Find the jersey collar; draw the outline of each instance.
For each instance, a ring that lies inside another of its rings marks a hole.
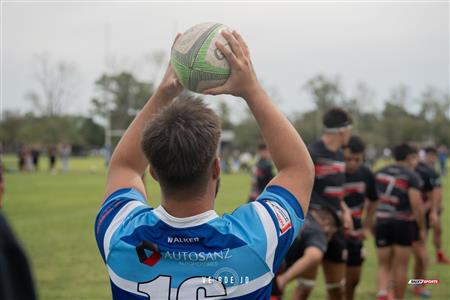
[[[171,226],[177,228],[181,228],[192,227],[204,224],[218,217],[217,213],[213,210],[210,210],[197,215],[192,216],[184,218],[180,218],[172,216],[160,205],[156,208],[153,211],[158,218],[162,221]]]

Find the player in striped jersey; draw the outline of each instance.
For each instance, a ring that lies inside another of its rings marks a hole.
[[[344,150],[344,154],[346,165],[346,181],[344,185],[345,202],[352,212],[353,226],[353,230],[346,238],[346,242],[348,253],[346,273],[346,290],[345,295],[347,300],[353,300],[356,287],[359,282],[361,273],[361,267],[364,260],[363,245],[363,241],[369,234],[371,230],[375,211],[377,206],[377,200],[378,198],[375,185],[375,179],[370,169],[363,164],[365,147],[364,143],[358,136],[352,136],[349,141]]]
[[[395,147],[393,152],[396,162],[378,171],[376,175],[376,184],[380,203],[377,209],[376,216],[375,236],[379,266],[378,273],[378,300],[388,300],[387,290],[391,271],[393,272],[394,296],[396,300],[403,299],[406,288],[408,262],[412,251],[412,244],[416,236],[415,222],[419,227],[419,235],[421,240],[425,240],[425,222],[420,191],[422,183],[420,177],[413,171],[418,162],[417,150],[406,143]]]
[[[274,163],[279,171],[256,201],[241,206],[232,213],[219,217],[214,210],[215,197],[219,186],[220,170],[217,150],[220,134],[220,122],[217,115],[198,100],[180,99],[172,101],[183,90],[170,66],[156,91],[131,124],[114,151],[109,167],[105,198],[96,220],[95,231],[98,247],[107,267],[111,283],[113,299],[149,299],[153,300],[168,299],[186,300],[201,299],[269,299],[273,275],[302,226],[308,208],[314,175],[313,165],[305,145],[295,129],[271,101],[257,80],[250,60],[248,48],[238,33],[221,32],[231,48],[216,44],[231,65],[231,76],[224,85],[204,92],[210,94],[229,94],[244,98],[259,125]],[[160,185],[162,200],[157,209],[149,207],[142,177],[148,167],[152,176]]]
[[[320,140],[310,145],[308,148],[314,163],[315,169],[315,179],[314,186],[311,198],[311,209],[319,209],[324,206],[329,207],[339,215],[343,224],[331,238],[328,242],[327,249],[323,257],[322,264],[329,298],[333,300],[343,298],[344,292],[345,272],[347,255],[347,251],[345,243],[344,230],[349,231],[352,227],[352,220],[350,211],[345,203],[343,199],[343,188],[345,181],[345,164],[343,154],[341,148],[347,144],[351,134],[351,127],[352,121],[347,112],[339,108],[332,108],[324,114],[323,119],[324,131],[321,136]],[[320,264],[315,264],[306,271],[301,274],[298,287],[300,299],[307,299],[314,286],[314,282],[317,274],[318,268]]]

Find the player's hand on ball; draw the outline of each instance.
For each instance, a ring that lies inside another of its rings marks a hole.
[[[224,55],[231,67],[231,74],[227,81],[221,86],[209,89],[203,91],[204,94],[209,94],[213,95],[222,94],[229,94],[240,97],[245,99],[253,92],[261,88],[253,68],[250,58],[248,47],[240,35],[240,34],[235,31],[232,32],[222,31],[222,34],[227,41],[231,49],[226,48],[222,43],[216,41],[216,46]]]
[[[180,94],[183,89],[183,87],[179,81],[173,69],[171,64],[169,63],[165,73],[161,82],[156,91],[156,93],[168,100],[172,100],[173,99]],[[179,38],[180,34],[177,34],[176,39],[175,37],[174,43]]]

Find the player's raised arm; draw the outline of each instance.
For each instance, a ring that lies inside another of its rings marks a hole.
[[[146,125],[157,112],[167,105],[182,91],[182,87],[177,78],[170,64],[169,65],[162,81],[154,93],[130,125],[116,147],[113,154],[109,165],[105,195],[105,198],[115,191],[121,188],[135,188],[145,196],[145,190],[142,177],[148,166],[148,162],[144,154],[141,149],[141,143],[142,133]]]
[[[251,110],[261,130],[272,157],[273,161],[279,173],[268,185],[278,185],[287,189],[297,198],[305,214],[307,210],[314,179],[314,166],[307,149],[301,138],[293,126],[271,101],[257,79],[251,62],[248,48],[240,35],[236,32],[222,32],[230,46],[231,51],[218,42],[217,46],[224,54],[231,66],[231,76],[223,86],[203,91],[208,94],[230,94],[244,98]]]

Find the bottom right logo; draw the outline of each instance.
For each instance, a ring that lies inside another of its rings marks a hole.
[[[440,281],[437,279],[410,279],[408,282],[409,285],[416,285],[433,284],[439,284]]]

